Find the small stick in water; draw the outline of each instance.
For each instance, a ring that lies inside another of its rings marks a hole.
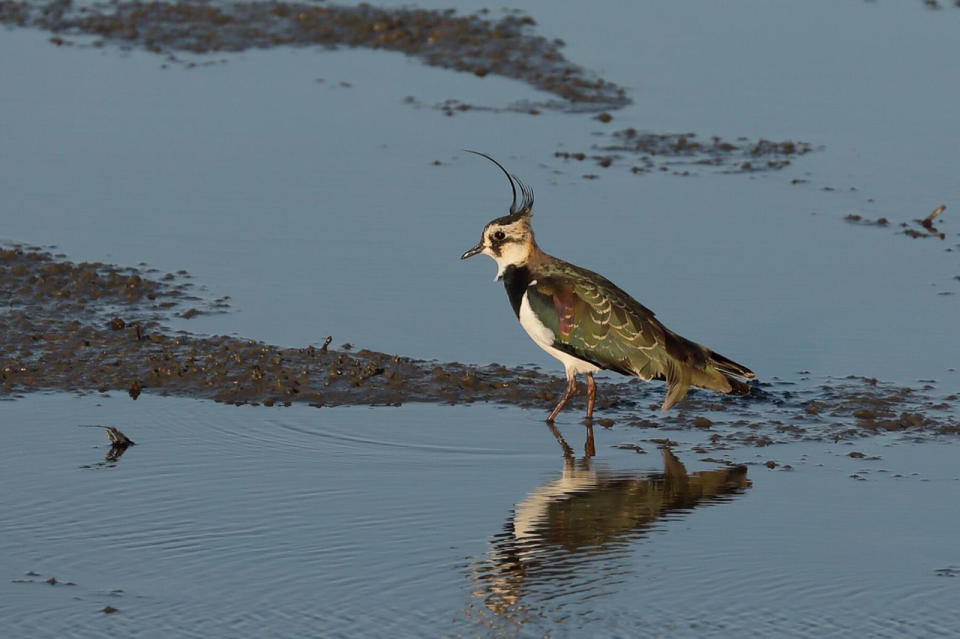
[[[929,230],[933,230],[932,223],[934,219],[945,211],[946,207],[945,205],[940,205],[930,214],[924,219],[921,222],[922,225]]]
[[[125,447],[136,444],[115,427],[109,426],[105,428],[108,437],[114,447]]]
[[[111,442],[111,448],[107,453],[105,457],[105,462],[113,463],[117,462],[129,446],[136,444],[114,426],[104,427]]]

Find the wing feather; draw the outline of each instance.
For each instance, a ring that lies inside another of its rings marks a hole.
[[[551,272],[537,277],[537,283],[528,287],[527,296],[531,309],[544,324],[554,332],[555,338],[553,346],[599,367],[641,377],[648,380],[664,374],[657,351],[662,349],[662,328],[650,312],[624,293],[595,274],[590,278],[578,277],[576,273]]]
[[[744,367],[670,331],[656,319],[654,313],[600,275],[558,260],[543,266],[526,292],[532,312],[554,333],[554,347],[601,368],[639,377],[645,380],[664,379],[669,387],[663,406],[665,410],[684,397],[690,386],[698,386],[722,392],[747,392],[749,387],[733,377],[752,377],[753,373]]]

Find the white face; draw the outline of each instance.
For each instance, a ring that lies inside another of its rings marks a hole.
[[[527,219],[521,218],[510,222],[499,219],[489,223],[484,229],[481,241],[477,246],[464,254],[463,259],[482,252],[496,261],[498,270],[495,280],[499,280],[508,266],[524,263],[529,257],[533,244],[533,234]]]

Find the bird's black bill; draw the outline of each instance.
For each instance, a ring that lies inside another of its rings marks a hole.
[[[481,243],[476,246],[470,249],[461,255],[461,259],[466,259],[475,255],[481,253],[484,247]]]

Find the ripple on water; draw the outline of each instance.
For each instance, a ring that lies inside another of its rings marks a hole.
[[[145,396],[140,399],[35,395],[3,406],[13,424],[0,455],[7,490],[0,494],[0,548],[4,610],[0,626],[7,636],[259,636],[273,628],[294,635],[368,636],[375,634],[566,636],[728,636],[732,634],[919,636],[943,631],[956,622],[954,580],[936,577],[935,569],[954,563],[956,512],[923,508],[922,503],[952,503],[951,446],[931,447],[910,458],[915,444],[884,442],[884,465],[907,476],[922,462],[930,482],[875,476],[861,483],[850,480],[845,465],[862,463],[816,443],[794,443],[778,453],[797,467],[794,473],[700,463],[683,440],[675,453],[641,455],[614,447],[625,439],[655,435],[629,425],[597,430],[584,443],[581,424],[548,430],[530,410],[413,405],[381,409],[241,408],[200,401]],[[114,424],[138,443],[112,465],[89,469],[110,448],[104,434],[81,424]],[[730,449],[727,455],[751,460],[755,451]],[[120,612],[100,613],[108,604]]]

